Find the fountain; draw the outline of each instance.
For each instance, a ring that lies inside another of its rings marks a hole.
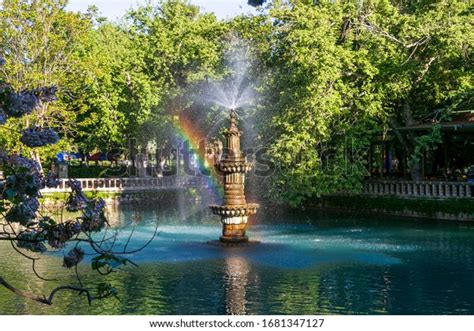
[[[247,225],[249,216],[256,214],[259,204],[247,203],[245,195],[245,174],[252,169],[252,165],[246,161],[240,147],[240,139],[242,132],[238,129],[237,122],[237,115],[234,109],[230,110],[230,126],[225,133],[226,140],[225,149],[222,158],[215,162],[216,170],[223,175],[224,189],[224,200],[222,205],[211,205],[210,207],[213,213],[220,216],[223,227],[223,231],[219,242],[230,243],[237,243],[248,242],[248,238],[246,234]]]

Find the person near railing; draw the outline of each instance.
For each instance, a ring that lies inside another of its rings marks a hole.
[[[474,183],[474,165],[472,165],[467,169],[466,174],[466,178],[468,183]]]

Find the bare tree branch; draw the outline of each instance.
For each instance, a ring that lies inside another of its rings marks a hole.
[[[113,294],[109,294],[102,296],[92,296],[88,290],[84,288],[80,287],[70,286],[60,286],[53,289],[49,296],[39,295],[19,289],[6,282],[4,278],[0,276],[0,285],[4,286],[5,288],[19,296],[39,302],[48,305],[53,305],[53,300],[55,296],[58,292],[66,290],[78,292],[79,295],[86,294],[89,304],[91,304],[93,300],[103,299],[112,295]]]

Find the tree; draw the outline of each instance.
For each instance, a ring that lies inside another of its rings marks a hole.
[[[344,2],[295,0],[286,2],[274,2],[267,13],[252,21],[258,24],[247,24],[246,36],[252,40],[258,58],[261,87],[263,98],[259,106],[260,130],[264,145],[269,146],[269,153],[279,170],[271,182],[271,194],[295,205],[309,198],[337,192],[358,190],[366,173],[366,156],[369,143],[377,135],[392,129],[411,158],[410,167],[413,179],[419,178],[419,157],[425,151],[435,148],[442,138],[436,125],[425,135],[418,135],[397,129],[430,116],[435,122],[448,117],[452,109],[467,109],[472,102],[472,68],[469,61],[472,38],[470,23],[472,16],[465,1],[445,2],[421,1],[417,2],[395,1]],[[248,23],[253,19],[238,19]]]
[[[68,211],[78,213],[76,218],[65,220],[54,220],[50,215],[44,214],[40,207],[41,190],[46,187],[56,187],[59,181],[51,174],[45,175],[37,161],[18,154],[9,154],[0,149],[0,169],[2,173],[0,180],[0,241],[9,242],[15,251],[31,262],[32,269],[37,277],[44,281],[48,281],[37,272],[36,265],[42,254],[48,251],[64,251],[63,267],[74,269],[78,284],[56,286],[48,295],[41,295],[16,288],[0,274],[0,284],[8,290],[18,295],[46,304],[51,305],[56,294],[62,291],[73,291],[86,296],[89,303],[95,300],[117,295],[116,291],[110,284],[101,283],[94,294],[86,285],[79,274],[77,267],[83,260],[86,252],[93,255],[91,267],[102,275],[107,275],[118,267],[132,262],[123,256],[133,252],[125,247],[122,251],[116,251],[115,243],[117,234],[104,234],[102,239],[97,239],[97,233],[109,227],[104,213],[105,201],[100,198],[89,198],[82,192],[80,183],[72,179],[68,181],[71,192],[65,204]],[[54,101],[56,89],[51,87],[17,91],[9,84],[0,79],[0,129],[5,131],[5,122],[9,119],[18,119],[30,115],[37,109],[43,107],[44,103]],[[21,132],[21,143],[32,149],[55,144],[60,139],[54,130],[43,123],[43,126],[36,126],[32,129],[26,129]],[[0,67],[6,62],[0,56]]]
[[[371,60],[377,68],[378,73],[375,77],[383,93],[382,105],[385,110],[387,121],[409,158],[409,166],[412,179],[417,180],[421,178],[421,157],[424,153],[436,148],[443,138],[438,126],[434,124],[431,132],[420,134],[413,131],[401,131],[400,127],[408,127],[424,120],[435,124],[448,119],[453,111],[471,109],[473,96],[472,53],[473,34],[472,29],[472,11],[467,1],[377,1],[367,4],[359,9],[359,14],[352,27],[361,31],[361,46],[370,50]]]
[[[364,174],[363,153],[370,138],[370,131],[376,129],[375,118],[381,111],[377,89],[371,77],[376,69],[367,59],[367,51],[354,49],[352,44],[341,42],[341,24],[350,8],[323,2],[318,5],[305,1],[294,1],[290,5],[276,6],[269,11],[273,22],[267,46],[261,54],[266,74],[263,81],[265,99],[262,111],[267,119],[261,129],[265,143],[269,148],[269,153],[279,170],[273,181],[272,195],[296,205],[309,197],[345,190],[357,189]]]
[[[209,111],[194,105],[202,90],[203,83],[217,76],[221,70],[226,29],[225,23],[219,22],[213,14],[200,13],[199,7],[190,5],[188,1],[160,1],[157,6],[146,5],[132,11],[128,14],[129,22],[129,32],[135,48],[139,50],[140,66],[141,70],[146,73],[150,90],[156,98],[151,105],[151,114],[144,126],[150,129],[153,125],[164,130],[154,130],[159,147],[166,141],[174,141],[173,137],[161,135],[165,133],[175,134],[166,128],[172,127],[178,117],[183,116],[200,120],[192,122],[196,125],[203,123],[209,117]]]
[[[103,21],[99,26],[89,31],[89,37],[77,48],[83,59],[79,65],[81,74],[71,81],[69,105],[79,114],[77,120],[78,131],[74,138],[74,143],[87,153],[96,149],[104,151],[127,146],[127,139],[136,135],[141,124],[149,118],[152,106],[158,102],[159,96],[154,94],[151,84],[146,73],[142,71],[141,52],[132,41],[128,33],[122,27]]]
[[[53,104],[43,104],[32,112],[20,120],[14,119],[6,123],[12,133],[20,131],[34,125],[42,125],[46,123],[58,131],[63,139],[57,145],[31,150],[19,143],[19,136],[15,134],[7,136],[2,136],[1,145],[9,150],[24,151],[31,154],[41,166],[41,155],[45,158],[54,156],[58,150],[65,148],[71,141],[67,139],[75,133],[75,121],[77,113],[70,109],[67,101],[68,93],[67,85],[77,73],[78,64],[81,60],[77,52],[78,43],[87,36],[88,31],[93,27],[90,20],[80,15],[65,11],[66,0],[45,0],[37,1],[15,0],[7,0],[2,3],[0,14],[0,54],[7,58],[7,62],[0,72],[1,77],[9,82],[15,90],[19,91],[33,89],[43,86],[58,86],[58,101]]]

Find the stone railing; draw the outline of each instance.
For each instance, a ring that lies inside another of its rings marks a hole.
[[[474,198],[474,183],[460,182],[427,181],[421,181],[417,182],[411,181],[389,181],[375,180],[364,182],[364,194],[386,196],[414,197],[435,198]]]
[[[87,178],[75,179],[80,182],[84,191],[120,192],[132,192],[153,191],[163,189],[175,189],[191,187],[195,187],[203,184],[203,180],[201,178],[193,176],[171,176],[167,177],[154,177],[132,178]],[[60,179],[60,185],[56,188],[47,188],[41,191],[44,193],[65,192],[69,192],[68,179]]]

